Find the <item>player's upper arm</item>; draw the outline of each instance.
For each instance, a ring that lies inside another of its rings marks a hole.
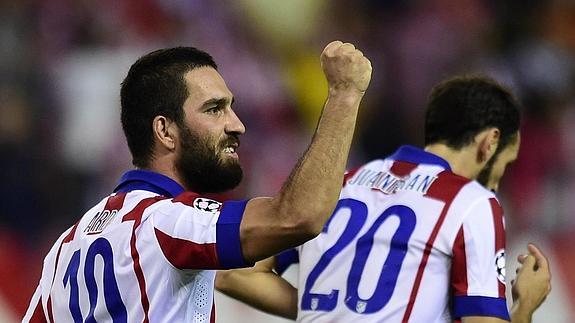
[[[505,238],[502,211],[496,199],[488,196],[470,204],[469,208],[453,244],[451,285],[454,318],[469,317],[475,316],[483,318],[489,317],[498,318],[504,321],[510,319],[505,297]]]
[[[281,204],[277,198],[255,198],[250,200],[234,201],[229,200],[222,203],[187,191],[173,199],[159,202],[150,209],[154,234],[166,259],[177,269],[226,269],[252,266],[254,262],[274,255],[281,251],[298,245],[312,238],[319,233],[315,221],[311,221],[309,216],[302,216],[302,208],[288,209],[285,203]]]
[[[146,222],[151,226],[152,233],[165,259],[176,269],[226,269],[252,266],[254,263],[246,262],[243,256],[240,241],[240,225],[247,201],[231,201],[221,202],[192,193],[186,192],[173,199],[159,202],[149,210],[150,214]]]

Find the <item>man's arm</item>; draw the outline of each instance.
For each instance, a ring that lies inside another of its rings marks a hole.
[[[242,253],[246,262],[254,262],[268,257],[288,248],[299,245],[319,234],[324,224],[332,212],[337,202],[356,122],[360,102],[369,84],[371,76],[371,63],[352,44],[335,41],[327,45],[321,56],[321,64],[328,83],[328,96],[310,146],[296,166],[278,194],[272,198],[256,198],[248,201],[240,227],[240,237]]]
[[[284,279],[273,271],[275,267],[275,256],[258,262],[253,268],[245,269],[226,270],[218,271],[216,276],[215,287],[221,292],[229,296],[267,313],[295,320],[297,316],[297,289]]]
[[[548,260],[538,248],[532,244],[528,244],[529,255],[519,255],[518,260],[522,265],[517,274],[516,278],[512,283],[512,291],[514,302],[511,311],[511,322],[516,323],[530,323],[534,312],[543,302],[551,290],[551,275]],[[462,323],[490,323],[507,322],[507,321],[491,317],[462,317]]]

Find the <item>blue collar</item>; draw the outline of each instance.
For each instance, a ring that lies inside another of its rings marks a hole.
[[[417,147],[408,145],[404,145],[399,148],[394,154],[389,157],[394,160],[398,160],[412,163],[417,164],[429,164],[436,165],[440,166],[449,171],[451,171],[451,168],[448,162],[444,159],[436,155]]]
[[[148,170],[130,170],[123,174],[114,192],[127,192],[135,190],[144,190],[154,192],[161,195],[169,197],[174,197],[184,192],[184,188],[174,180],[164,175]]]

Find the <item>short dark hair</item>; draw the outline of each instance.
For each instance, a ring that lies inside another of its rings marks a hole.
[[[184,76],[187,72],[196,68],[209,66],[217,70],[217,65],[208,53],[192,47],[177,47],[157,50],[139,58],[131,67],[121,86],[121,120],[123,129],[132,157],[133,164],[137,167],[144,168],[148,167],[152,156],[153,144],[152,121],[156,116],[161,115],[181,125],[183,121],[183,105],[189,94],[185,83]]]
[[[437,143],[442,143],[453,149],[459,149],[473,142],[475,136],[484,130],[493,127],[498,128],[501,133],[498,148],[499,152],[515,139],[520,125],[520,106],[517,100],[510,91],[492,79],[482,75],[469,75],[467,76],[457,76],[442,82],[434,87],[429,98],[425,118],[425,145]]]

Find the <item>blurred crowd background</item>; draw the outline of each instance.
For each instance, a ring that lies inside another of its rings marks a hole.
[[[327,42],[338,39],[355,43],[372,61],[374,73],[371,85],[365,98],[349,167],[357,166],[367,159],[385,157],[403,143],[421,145],[423,113],[427,96],[435,83],[454,74],[481,72],[491,76],[510,87],[523,102],[522,145],[518,160],[508,171],[499,194],[506,211],[508,238],[508,281],[514,274],[515,256],[524,249],[524,241],[536,241],[551,255],[554,290],[538,316],[540,322],[574,322],[575,299],[575,258],[575,144],[575,2],[571,0],[289,0],[97,0],[0,0],[0,322],[13,322],[23,315],[40,275],[42,258],[58,235],[113,188],[121,173],[132,166],[119,121],[119,85],[134,59],[154,49],[182,45],[200,47],[213,55],[236,100],[235,109],[247,128],[240,152],[246,180],[231,194],[233,198],[275,193],[309,142],[327,90],[319,64],[319,55]],[[217,304],[221,322],[250,322],[251,311],[225,300]],[[269,317],[260,316],[261,322],[273,322]]]

